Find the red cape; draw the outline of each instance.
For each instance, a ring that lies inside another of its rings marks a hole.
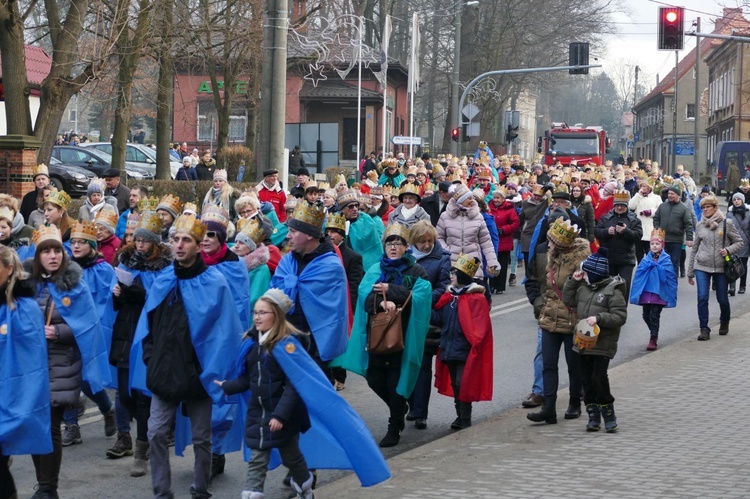
[[[604,216],[612,210],[614,206],[614,198],[615,197],[611,196],[605,199],[601,199],[596,206],[594,215],[597,222]]]
[[[458,297],[458,311],[459,323],[464,334],[471,347],[465,366],[461,386],[460,401],[467,402],[491,401],[493,392],[493,341],[491,320],[489,314],[489,305],[484,293],[466,293]],[[440,394],[453,397],[450,375],[447,366],[440,359],[440,352],[437,353],[436,360],[435,386]],[[453,295],[447,292],[441,296],[434,308],[438,310],[452,301]]]

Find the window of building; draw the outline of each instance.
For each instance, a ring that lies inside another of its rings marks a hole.
[[[69,113],[68,121],[75,122],[77,122],[77,110],[75,109],[71,109],[70,108]]]
[[[205,142],[209,142],[217,139],[218,119],[213,100],[204,100],[198,102],[198,121],[197,125],[198,129],[198,141]],[[242,142],[246,139],[247,117],[243,108],[234,108],[230,116],[229,133],[228,140],[231,142]]]
[[[685,115],[685,119],[688,120],[695,120],[695,104],[693,103],[688,103],[687,105],[686,103]]]

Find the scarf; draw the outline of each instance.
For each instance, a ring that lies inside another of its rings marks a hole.
[[[411,252],[414,257],[416,261],[418,261],[422,259],[431,254],[432,250],[430,252],[424,253],[420,251],[415,247],[412,247],[409,251]]]
[[[415,205],[414,207],[409,209],[402,205],[401,213],[405,220],[407,220],[413,216],[417,211],[419,207],[419,205]]]
[[[216,252],[210,254],[203,251],[201,251],[202,256],[204,261],[207,266],[215,265],[221,262],[225,256],[228,250],[228,246],[225,242]]]
[[[724,216],[722,212],[717,209],[712,217],[708,218],[704,216],[699,223],[704,226],[711,230],[716,230],[719,226],[724,220]]]
[[[740,219],[744,220],[746,214],[748,210],[747,209],[746,205],[742,204],[740,207],[732,206],[729,211]]]
[[[416,263],[413,255],[409,253],[405,253],[400,259],[393,260],[388,258],[385,253],[382,255],[380,261],[381,274],[376,283],[384,282],[399,285],[403,285],[403,272]]]
[[[85,204],[92,216],[92,222],[97,212],[102,209],[105,204],[104,198],[103,197],[102,201],[95,205],[92,204],[89,198],[87,198],[85,202]]]

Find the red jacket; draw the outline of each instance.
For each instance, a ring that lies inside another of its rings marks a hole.
[[[98,250],[103,256],[105,260],[108,264],[113,265],[115,261],[117,255],[117,251],[121,244],[121,240],[113,235],[105,240],[98,242]]]
[[[286,213],[284,208],[287,198],[286,193],[281,189],[275,190],[271,190],[266,187],[264,183],[260,183],[261,187],[257,191],[259,200],[262,202],[268,202],[272,204],[279,220],[282,223],[286,221]]]
[[[513,247],[513,234],[520,228],[520,221],[513,203],[506,200],[501,206],[497,207],[494,200],[489,203],[490,213],[493,217],[499,233],[499,240],[498,253],[512,251]]]

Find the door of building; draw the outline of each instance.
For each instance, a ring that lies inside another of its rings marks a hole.
[[[343,144],[342,159],[347,160],[358,160],[363,156],[365,124],[365,120],[361,118],[360,131],[360,146],[361,150],[357,151],[357,118],[343,118]]]

